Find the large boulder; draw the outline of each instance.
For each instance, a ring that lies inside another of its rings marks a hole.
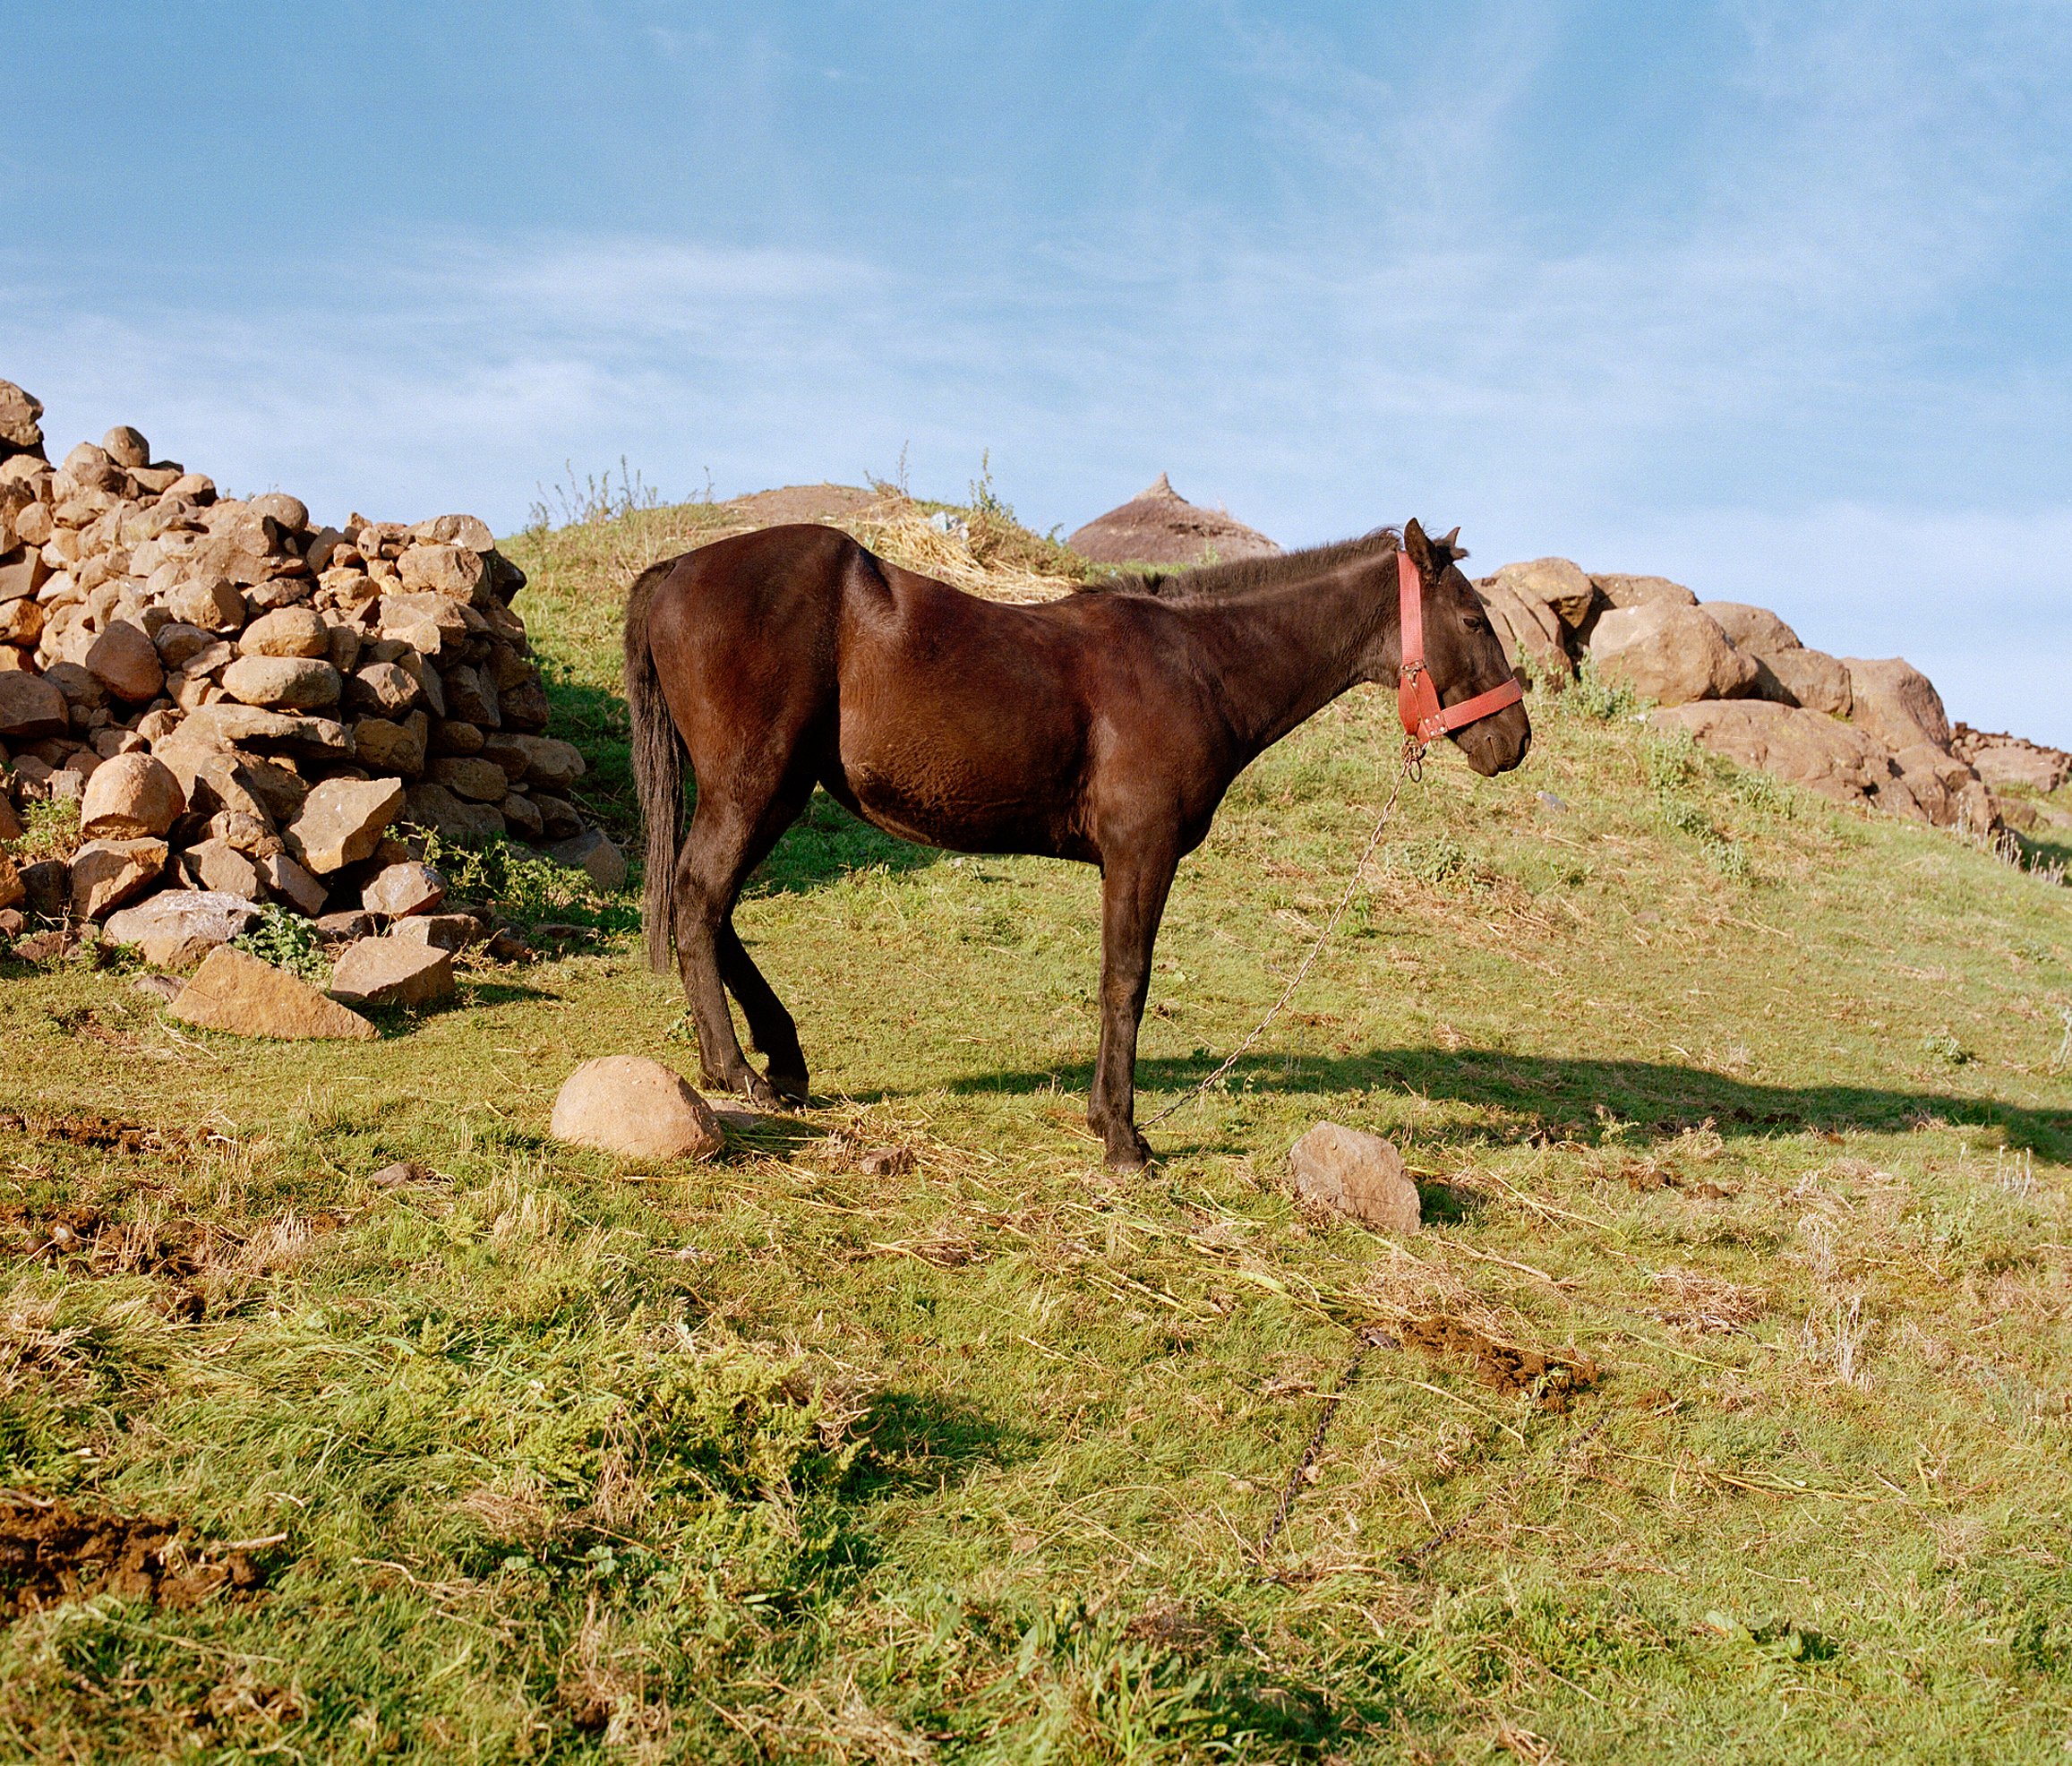
[[[145,962],[155,968],[184,968],[204,958],[209,951],[229,941],[258,922],[261,910],[252,902],[232,895],[190,890],[166,890],[110,915],[103,928],[107,939],[116,945],[137,946]]]
[[[421,941],[380,937],[360,939],[347,947],[336,963],[330,992],[334,999],[355,1007],[424,1005],[452,995],[454,985],[451,953]]]
[[[11,381],[0,381],[0,459],[17,453],[29,453],[39,459],[43,456],[43,439],[39,422],[44,409],[41,402]]]
[[[649,1059],[612,1055],[580,1065],[563,1084],[554,1103],[550,1129],[556,1139],[639,1160],[703,1159],[719,1151],[723,1142],[719,1123],[709,1105],[674,1070]]]
[[[475,843],[506,832],[506,823],[501,812],[493,805],[465,802],[442,785],[426,783],[409,786],[407,793],[407,819],[415,825],[436,832],[442,838],[464,844]]]
[[[87,838],[164,837],[187,807],[184,790],[173,772],[151,755],[141,751],[118,755],[98,766],[87,779],[81,807],[81,831]]]
[[[324,781],[311,789],[295,820],[287,829],[284,836],[290,853],[312,872],[322,877],[371,855],[387,827],[406,803],[405,787],[399,778],[360,781],[341,778]]]
[[[1699,597],[1690,588],[1662,577],[1623,573],[1593,573],[1590,579],[1609,609],[1625,609],[1663,602],[1688,607],[1699,606]]]
[[[1499,576],[1475,585],[1485,608],[1514,669],[1524,664],[1541,678],[1557,688],[1573,678],[1573,666],[1567,654],[1561,621],[1547,604],[1523,596]]]
[[[116,698],[130,703],[143,703],[158,696],[165,682],[164,669],[155,644],[143,628],[124,619],[112,622],[93,641],[83,658],[85,667]]]
[[[1315,1125],[1295,1143],[1289,1154],[1290,1177],[1297,1194],[1306,1201],[1358,1220],[1381,1231],[1400,1234],[1417,1231],[1421,1223],[1421,1196],[1393,1144],[1380,1136],[1327,1121]]]
[[[192,888],[210,893],[227,894],[256,903],[264,899],[266,894],[256,862],[224,839],[210,838],[193,843],[181,855],[177,865],[181,878]]]
[[[180,727],[179,735],[189,742],[224,750],[242,749],[249,744],[275,744],[317,757],[343,758],[352,754],[351,732],[342,724],[331,718],[295,715],[226,700],[209,704],[190,712]],[[301,663],[301,666],[325,666]]]
[[[50,570],[39,548],[24,544],[10,549],[0,544],[0,603],[14,603],[35,596],[49,578]]]
[[[226,692],[244,705],[282,711],[321,711],[337,706],[342,693],[342,681],[338,670],[326,659],[296,655],[247,654],[230,663],[222,672],[221,683]]]
[[[442,544],[421,544],[406,550],[398,561],[398,573],[406,590],[432,593],[467,601],[474,597],[484,584],[486,570],[485,560],[471,548]]]
[[[270,898],[289,904],[305,916],[313,918],[322,913],[330,892],[324,884],[285,853],[270,853],[261,855],[256,862],[261,879]]]
[[[1987,738],[1969,745],[1968,759],[1984,783],[1995,788],[2023,787],[2048,793],[2072,778],[2072,754],[2009,737]]]
[[[176,619],[204,630],[218,631],[239,630],[245,619],[245,605],[241,593],[225,578],[218,575],[205,575],[177,583],[169,591],[165,604]]]
[[[1854,721],[1896,753],[1922,742],[1948,751],[1952,734],[1945,708],[1938,692],[1925,675],[1901,658],[1870,660],[1851,657],[1842,659],[1850,675]]]
[[[1799,638],[1774,612],[1750,604],[1722,601],[1700,602],[1700,610],[1714,619],[1734,644],[1742,650],[1767,658],[1779,651],[1802,648]]]
[[[1506,564],[1496,571],[1496,580],[1523,597],[1545,606],[1563,627],[1572,630],[1582,626],[1590,612],[1597,593],[1591,579],[1576,563],[1563,558],[1546,557],[1527,562]]]
[[[150,463],[149,443],[141,432],[128,424],[118,424],[108,430],[100,442],[101,450],[114,465],[127,469],[148,467]]]
[[[268,612],[244,627],[238,639],[238,650],[242,656],[282,658],[328,659],[330,646],[330,629],[320,614],[306,606],[292,605]]]
[[[164,871],[168,854],[167,842],[154,837],[116,840],[100,839],[86,842],[73,854],[69,870],[73,914],[82,920],[97,920],[135,897]]]
[[[1700,611],[1665,598],[1605,612],[1594,622],[1588,650],[1601,675],[1664,706],[1737,698],[1751,692],[1759,680],[1757,665],[1733,645],[1716,622]]]
[[[1739,764],[1805,787],[1835,802],[1876,807],[1916,821],[1928,819],[1884,745],[1863,730],[1814,711],[1761,700],[1702,701],[1657,710],[1649,720],[1656,729],[1686,731],[1703,746]]]
[[[1931,743],[1922,742],[1896,751],[1892,758],[1909,790],[1932,824],[1978,833],[1989,832],[1997,818],[1991,793],[1971,765]]]
[[[510,782],[503,767],[495,762],[477,757],[443,757],[429,761],[424,773],[430,783],[443,787],[463,801],[494,803],[506,795]]]
[[[400,722],[372,716],[362,717],[352,725],[352,733],[355,759],[371,771],[415,776],[424,770],[428,734],[428,721],[422,711],[413,712]]]
[[[1760,659],[1797,705],[1837,717],[1848,717],[1854,706],[1849,671],[1839,660],[1825,653],[1802,647],[1768,652]]]
[[[64,733],[68,726],[68,705],[60,689],[44,676],[20,672],[0,672],[0,739],[16,742],[26,742]]]
[[[373,1040],[379,1033],[368,1020],[296,977],[224,944],[212,950],[168,1010],[173,1016],[198,1027],[284,1040]]]

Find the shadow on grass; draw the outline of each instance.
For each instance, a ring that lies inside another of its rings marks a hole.
[[[1460,1103],[1494,1107],[1519,1116],[1520,1135],[1601,1144],[1618,1121],[1657,1134],[1675,1134],[1709,1119],[1723,1136],[1775,1132],[1903,1131],[1932,1116],[1954,1125],[2002,1128],[2012,1144],[2059,1163],[2072,1159],[2072,1112],[2030,1109],[1991,1098],[1859,1084],[1771,1085],[1740,1080],[1710,1070],[1646,1061],[1402,1048],[1374,1050],[1362,1056],[1296,1060],[1271,1054],[1239,1060],[1229,1077],[1232,1089],[1281,1095],[1333,1095],[1379,1084]],[[953,1081],[948,1089],[966,1094],[1024,1094],[1060,1085],[1083,1092],[1092,1079],[1090,1064],[1054,1069],[998,1072]],[[1211,1059],[1142,1059],[1137,1066],[1140,1119],[1154,1112],[1160,1100],[1198,1083],[1214,1067]]]
[[[542,667],[551,711],[548,733],[574,744],[584,756],[586,770],[570,795],[579,810],[604,825],[615,837],[624,841],[637,834],[640,824],[630,761],[629,710],[621,695],[565,678],[561,669],[548,663]]]
[[[806,810],[749,881],[743,897],[805,892],[873,867],[901,875],[937,863],[944,855],[938,849],[919,845],[885,833],[853,816],[823,791],[816,791]]]
[[[999,1422],[972,1405],[942,1394],[889,1390],[879,1393],[854,1431],[870,1443],[850,1478],[846,1495],[864,1500],[939,1487],[948,1477],[980,1465],[1006,1467],[1033,1451],[1039,1443],[1027,1432]]]

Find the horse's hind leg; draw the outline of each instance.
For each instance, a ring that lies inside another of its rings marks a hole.
[[[807,1069],[794,1020],[746,950],[732,924],[731,913],[719,929],[717,945],[720,965],[724,982],[742,1008],[753,1047],[766,1059],[768,1082],[780,1097],[803,1104],[809,1097]]]
[[[739,997],[743,985],[739,959],[782,1023],[783,1035],[762,997],[742,1000],[754,1038],[787,1081],[796,1076],[803,1091],[803,1065],[792,1021],[741,948],[731,925],[731,913],[742,884],[798,814],[811,787],[809,776],[801,789],[789,781],[759,806],[730,800],[717,791],[700,793],[677,865],[675,939],[683,983],[696,1027],[704,1081],[710,1087],[735,1092],[766,1105],[777,1102],[774,1086],[750,1067],[739,1042],[726,1000],[725,984],[732,982]]]

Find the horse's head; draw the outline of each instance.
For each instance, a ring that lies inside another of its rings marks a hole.
[[[1514,673],[1475,588],[1457,565],[1468,552],[1455,544],[1459,528],[1439,539],[1429,538],[1414,518],[1403,530],[1403,549],[1421,581],[1424,662],[1442,708],[1459,706],[1513,680]],[[1532,738],[1529,719],[1522,703],[1510,703],[1447,733],[1477,772],[1487,777],[1517,767],[1526,756]],[[1385,674],[1377,670],[1376,679],[1393,679],[1401,656],[1399,633]]]

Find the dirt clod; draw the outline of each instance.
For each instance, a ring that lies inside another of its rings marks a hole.
[[[71,1599],[104,1592],[176,1607],[193,1606],[224,1590],[247,1592],[265,1586],[267,1570],[246,1550],[186,1542],[177,1521],[80,1513],[64,1500],[45,1504],[17,1500],[0,1503],[0,1619]]]
[[[133,1273],[191,1279],[201,1273],[210,1230],[205,1222],[181,1216],[148,1228],[114,1222],[95,1209],[81,1206],[39,1209],[18,1204],[0,1204],[0,1247],[13,1241],[22,1254],[58,1263],[82,1264],[94,1274]]]
[[[38,1139],[136,1154],[161,1152],[181,1141],[182,1136],[167,1136],[160,1130],[96,1113],[78,1113],[57,1117],[43,1117],[0,1110],[0,1129],[25,1133]]]
[[[1406,1320],[1391,1331],[1399,1343],[1431,1353],[1464,1356],[1471,1361],[1481,1382],[1502,1393],[1528,1393],[1541,1408],[1556,1412],[1566,1411],[1576,1396],[1597,1383],[1603,1370],[1589,1359],[1553,1354],[1503,1342],[1466,1321],[1443,1314]]]

